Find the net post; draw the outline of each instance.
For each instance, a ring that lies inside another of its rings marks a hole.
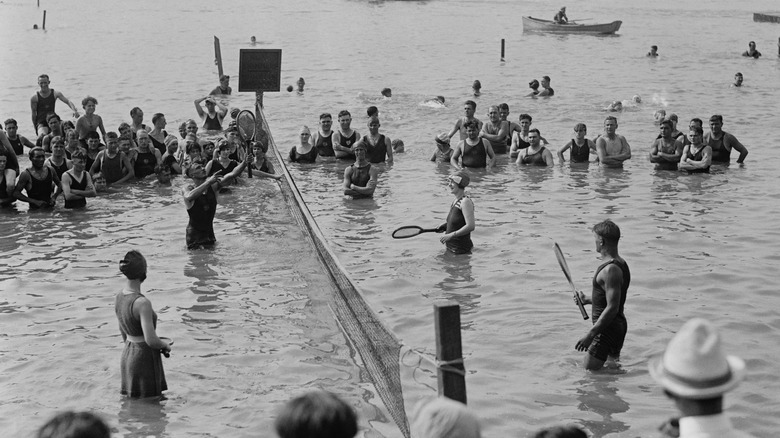
[[[220,41],[218,37],[214,35],[215,64],[216,64],[218,68],[218,76],[220,79],[223,74],[223,65],[222,61]]]
[[[458,304],[450,303],[442,303],[434,305],[434,317],[436,344],[436,355],[437,361],[447,363],[447,365],[437,367],[438,392],[440,396],[444,396],[453,400],[459,401],[465,404],[467,403],[465,379],[465,369],[462,358],[460,308]]]
[[[501,54],[500,61],[503,62],[505,61],[505,39],[502,38],[501,41]]]

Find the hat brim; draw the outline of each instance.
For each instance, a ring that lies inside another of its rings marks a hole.
[[[689,385],[667,372],[663,364],[663,354],[653,358],[649,362],[648,367],[650,375],[660,384],[666,389],[674,394],[684,398],[697,399],[703,399],[715,397],[723,394],[737,386],[739,382],[743,380],[745,375],[745,364],[743,360],[735,356],[727,356],[727,360],[731,373],[730,379],[727,381],[718,385],[705,387],[696,387]]]

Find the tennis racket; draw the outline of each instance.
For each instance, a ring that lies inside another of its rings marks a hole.
[[[409,226],[403,226],[393,231],[392,237],[396,239],[401,239],[413,237],[423,233],[432,232],[440,233],[445,230],[441,227],[429,229],[424,229],[421,227],[413,225]]]
[[[590,319],[580,298],[572,279],[571,273],[568,266],[560,247],[556,242],[554,245],[554,251],[559,264],[572,289],[576,302],[579,308],[584,320]]]
[[[238,129],[239,136],[243,141],[246,146],[245,152],[249,155],[251,141],[253,141],[255,137],[256,123],[255,116],[251,111],[245,110],[241,110],[236,118],[236,125]],[[251,163],[247,168],[247,174],[248,178],[252,178]]]

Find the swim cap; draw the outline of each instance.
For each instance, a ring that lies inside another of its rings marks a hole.
[[[448,179],[456,183],[459,187],[463,189],[467,187],[470,182],[470,178],[465,171],[460,171],[449,176]]]
[[[442,145],[446,145],[450,144],[450,139],[445,131],[441,133],[434,139],[437,143]]]
[[[534,88],[538,88],[540,84],[539,84],[538,80],[535,79],[530,82],[529,83],[529,87]]]
[[[119,269],[129,280],[138,279],[142,282],[146,279],[147,265],[145,258],[141,253],[135,250],[130,250],[119,263]]]
[[[173,135],[169,135],[164,139],[164,143],[166,147],[170,146],[171,144],[175,142],[178,143],[178,139],[174,136]]]

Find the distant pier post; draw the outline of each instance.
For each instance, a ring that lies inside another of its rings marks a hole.
[[[459,305],[451,303],[434,304],[436,348],[436,357],[438,364],[437,370],[439,395],[467,404],[465,378],[465,369],[462,356],[460,312]]]
[[[505,60],[505,39],[502,38],[501,41],[501,55],[500,59],[503,63]]]
[[[46,18],[47,12],[45,9],[43,12],[43,19],[42,26],[42,30],[45,30],[46,24]]]
[[[218,37],[214,35],[215,64],[216,62],[218,69],[218,76],[221,78],[223,74],[223,66],[221,52],[220,42]]]

